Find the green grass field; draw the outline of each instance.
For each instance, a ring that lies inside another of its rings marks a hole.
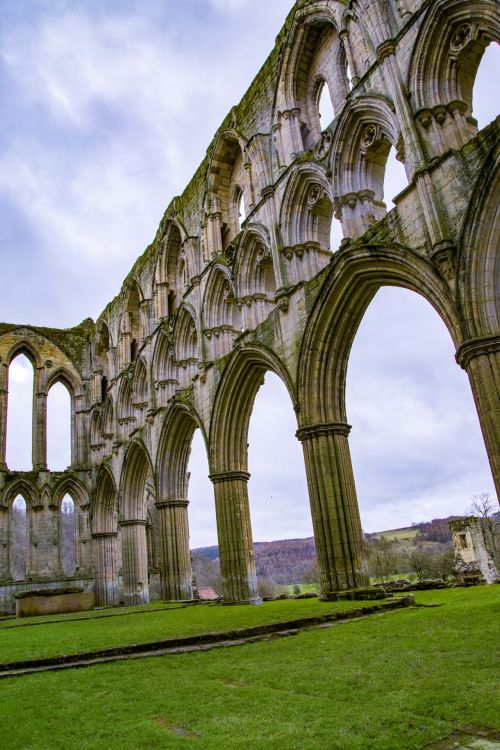
[[[111,617],[89,617],[89,613],[84,613],[74,620],[67,615],[43,619],[43,623],[38,625],[39,618],[28,618],[20,620],[8,620],[0,623],[0,664],[11,661],[47,657],[105,648],[210,632],[220,632],[273,622],[285,621],[294,618],[309,617],[363,606],[364,602],[347,602],[327,603],[314,599],[268,602],[261,606],[235,606],[207,605],[181,608],[174,605],[166,611],[159,608],[159,604],[147,605],[140,613],[126,614],[134,609],[130,608],[123,613],[119,610],[106,610],[116,615]]]
[[[296,636],[213,651],[127,661],[81,669],[0,680],[0,745],[11,750],[32,750],[198,748],[206,750],[417,750],[465,725],[500,730],[498,665],[499,621],[499,588],[485,587],[422,592],[416,596],[420,603],[444,603],[441,607],[400,610],[301,633]],[[310,600],[271,603],[260,608],[217,608],[219,613],[242,626],[255,618],[277,618],[280,604],[286,605],[286,617],[303,615]],[[38,631],[49,630],[54,640],[65,638],[71,644],[71,623],[24,628],[33,656],[41,655]],[[167,631],[177,615],[197,618],[197,629],[206,617],[206,630],[214,629],[213,608],[198,608],[143,615],[164,618]],[[142,620],[142,615],[93,621],[117,629],[115,643],[128,631],[118,621]],[[1,628],[0,641],[16,631]],[[73,646],[83,637],[78,632]]]

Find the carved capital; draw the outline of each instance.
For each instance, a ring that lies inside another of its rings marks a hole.
[[[118,532],[114,532],[110,531],[111,532],[96,532],[92,533],[92,538],[94,539],[107,538],[115,538],[118,536]]]
[[[250,473],[243,471],[228,471],[224,472],[217,472],[209,475],[209,477],[214,484],[225,482],[239,481],[243,481],[247,482],[250,477]]]
[[[434,246],[432,254],[432,259],[438,267],[441,274],[446,281],[450,282],[454,281],[456,274],[456,249],[454,245],[451,241],[442,241]]]
[[[430,127],[432,120],[432,112],[428,109],[425,108],[420,110],[416,113],[415,117],[417,121],[424,129],[428,129]]]
[[[500,352],[500,335],[493,335],[469,340],[461,344],[456,353],[455,358],[458,364],[466,371],[472,359],[478,357]]]
[[[275,299],[277,307],[283,312],[286,313],[289,308],[289,299],[288,292],[284,291],[277,293]]]
[[[165,499],[159,501],[154,504],[158,510],[169,508],[187,508],[190,502],[186,499]]]
[[[275,190],[274,186],[270,185],[267,185],[261,189],[261,197],[263,200],[267,200],[269,198],[274,196]]]
[[[396,44],[394,40],[388,39],[381,44],[377,49],[376,53],[378,62],[380,63],[387,57],[395,54],[396,48]]]
[[[347,437],[349,434],[352,426],[343,422],[332,422],[330,423],[321,423],[314,425],[310,425],[299,428],[296,433],[296,436],[300,442],[318,437],[324,435],[341,435]]]

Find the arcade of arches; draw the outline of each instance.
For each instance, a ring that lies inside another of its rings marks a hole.
[[[323,595],[367,583],[345,405],[345,380],[350,347],[361,318],[377,289],[388,284],[419,292],[440,315],[455,345],[457,362],[468,374],[496,487],[500,494],[500,265],[496,260],[500,222],[499,119],[479,131],[472,113],[473,83],[485,48],[500,39],[500,11],[496,0],[298,0],[277,39],[276,45],[245,97],[225,118],[187,190],[169,204],[152,244],[134,265],[119,294],[97,319],[63,331],[15,324],[0,324],[0,607],[11,610],[13,591],[73,580],[94,588],[98,604],[147,602],[152,592],[171,600],[193,597],[188,528],[187,467],[193,433],[199,427],[206,445],[214,490],[224,598],[234,602],[258,602],[248,497],[247,432],[254,399],[266,370],[275,373],[285,384],[297,417],[297,437],[302,444]],[[34,365],[32,471],[12,472],[5,462],[9,364],[21,353]],[[46,406],[49,389],[60,381],[71,397],[71,465],[63,472],[47,471]],[[389,212],[384,201],[384,169],[392,147],[404,167],[408,183]],[[334,118],[326,127],[318,109],[328,91]],[[332,221],[341,223],[343,239],[339,246],[331,240]]]

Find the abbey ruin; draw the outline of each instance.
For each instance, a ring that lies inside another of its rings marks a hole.
[[[500,8],[497,0],[297,0],[270,55],[243,99],[225,118],[188,187],[167,207],[153,242],[138,259],[119,292],[97,319],[64,331],[16,324],[0,324],[0,610],[12,611],[14,592],[77,583],[94,592],[98,604],[139,604],[149,601],[152,568],[158,569],[162,597],[173,601],[193,597],[188,525],[187,466],[193,432],[199,427],[205,440],[214,490],[224,599],[229,602],[258,603],[247,486],[247,432],[254,400],[266,370],[278,374],[288,390],[297,418],[297,438],[302,442],[323,596],[367,583],[345,405],[345,382],[350,346],[369,302],[383,284],[417,291],[439,313],[455,345],[457,362],[468,374],[496,487],[500,495],[500,268],[498,251],[500,176],[499,119],[479,132],[471,111],[475,75],[487,44],[500,41]],[[32,472],[11,472],[5,461],[9,365],[22,352],[34,366]],[[46,461],[46,402],[49,389],[59,381],[69,389],[72,407],[71,466],[65,472],[49,472]],[[384,170],[391,147],[404,166],[408,183],[389,212],[384,202]],[[73,565],[63,559],[61,502],[67,493],[74,501]],[[326,87],[336,116],[326,129],[320,129],[319,100]],[[13,503],[21,495],[27,511],[24,531],[14,528]],[[330,245],[331,219],[340,220],[344,237],[339,247]]]

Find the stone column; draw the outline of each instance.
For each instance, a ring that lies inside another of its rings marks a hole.
[[[162,593],[162,598],[169,600],[187,600],[193,598],[191,557],[189,545],[188,500],[165,500],[156,503],[160,522],[160,565]]]
[[[141,519],[132,519],[120,521],[122,537],[123,592],[126,605],[135,605],[149,603],[148,565],[147,552],[146,520]]]
[[[347,61],[351,74],[351,85],[353,89],[359,81],[362,74],[359,70],[357,57],[353,54],[349,37],[349,29],[344,29],[339,32],[339,37],[343,45],[345,52]]]
[[[116,549],[117,545],[117,532],[101,532],[92,534],[94,553],[94,558],[95,576],[94,587],[96,603],[101,606],[112,606],[118,604],[118,591],[119,587],[116,561],[117,561]]]
[[[0,504],[0,580],[11,579],[10,564],[10,507],[6,505]]]
[[[468,374],[492,472],[498,499],[500,496],[500,336],[491,336],[469,340],[459,347],[456,356],[457,361]]]
[[[88,462],[88,450],[87,439],[88,434],[87,423],[87,412],[85,405],[83,394],[75,394],[72,399],[71,410],[71,468],[76,469],[87,466]]]
[[[90,507],[90,503],[86,503],[79,506],[75,504],[76,523],[75,528],[76,556],[76,564],[80,574],[86,574],[92,569],[92,541],[93,537],[91,531],[91,526],[89,514]]]
[[[7,412],[8,390],[7,386],[8,378],[8,366],[2,362],[0,364],[0,471],[7,471],[6,456],[6,443],[7,421]]]
[[[260,604],[262,600],[258,594],[248,497],[248,481],[250,474],[242,471],[230,471],[209,475],[214,485],[220,562],[223,585],[223,594],[225,603],[239,603]]]
[[[32,459],[34,471],[43,471],[47,469],[47,442],[46,438],[47,426],[47,393],[41,390],[40,383],[40,373],[35,369],[34,378],[33,407],[32,430]]]
[[[320,596],[326,600],[334,591],[370,585],[363,554],[363,538],[348,442],[350,426],[344,423],[325,423],[301,428],[296,433],[303,446],[317,555],[320,572]]]

